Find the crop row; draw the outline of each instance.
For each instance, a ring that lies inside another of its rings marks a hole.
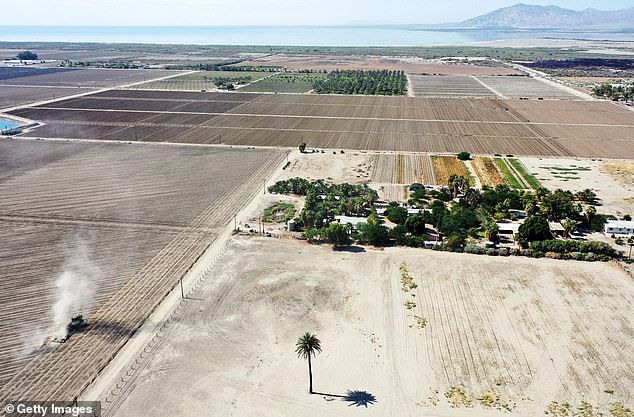
[[[106,364],[204,250],[235,213],[261,186],[261,182],[283,158],[283,153],[274,151],[200,149],[185,147],[151,147],[131,145],[1,141],[2,159],[20,163],[0,165],[0,192],[7,197],[0,202],[0,266],[7,279],[0,283],[0,326],[4,336],[0,343],[3,366],[0,383],[8,382],[0,390],[1,398],[34,398],[42,400],[76,397]],[[69,262],[80,274],[91,270],[88,264],[97,266],[99,274],[89,274],[90,285],[95,293],[94,304],[79,312],[89,315],[89,324],[85,331],[74,335],[67,343],[54,349],[36,350],[38,343],[31,344],[32,352],[24,353],[24,341],[39,338],[39,344],[51,334],[52,306],[56,299],[54,280]],[[90,259],[68,259],[83,245],[90,249]]]
[[[376,156],[372,174],[372,180],[379,183],[410,184],[416,182],[422,183],[428,185],[435,185],[435,181],[430,157],[428,155],[406,154],[380,154]]]
[[[505,183],[499,171],[492,159],[487,157],[475,157],[472,161],[472,165],[480,181],[483,186],[494,186]]]
[[[434,175],[438,184],[443,185],[448,185],[449,179],[451,175],[456,175],[463,176],[467,178],[471,178],[469,171],[465,163],[452,156],[432,156],[431,158],[433,167]]]

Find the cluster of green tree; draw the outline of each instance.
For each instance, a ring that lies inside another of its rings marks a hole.
[[[118,61],[114,62],[104,62],[82,61],[76,61],[66,60],[59,64],[63,67],[76,68],[96,68],[119,69],[135,69],[144,68],[144,65],[140,65],[135,63]]]
[[[243,77],[217,77],[213,78],[213,82],[217,87],[222,89],[233,90],[236,85],[246,84],[252,81],[252,76],[245,76]]]
[[[604,83],[594,88],[593,92],[596,96],[616,101],[623,100],[629,100],[634,99],[634,84],[622,85],[615,85]]]
[[[610,245],[604,242],[590,241],[566,240],[545,240],[543,241],[537,241],[530,244],[529,248],[533,250],[545,253],[549,252],[560,253],[570,253],[574,252],[583,253],[593,253],[597,255],[606,255],[612,257],[617,256],[617,251]]]
[[[188,64],[178,64],[168,65],[164,68],[171,70],[178,70],[219,71],[231,71],[238,70],[234,68],[242,68],[240,67],[234,67],[233,65],[244,61],[241,59],[237,60],[229,60],[221,62],[206,63]]]
[[[544,69],[564,69],[587,70],[591,70],[599,68],[603,68],[611,70],[634,70],[634,59],[602,58],[578,58],[574,59],[557,60],[553,59],[541,60],[526,64],[528,67]]]
[[[407,89],[407,79],[403,71],[377,70],[368,71],[358,70],[345,70],[343,71],[334,71],[328,74],[326,78],[315,82],[313,88],[316,93],[327,94],[354,94],[377,95],[404,95]]]
[[[36,53],[29,51],[24,51],[17,54],[16,58],[23,61],[26,60],[38,60],[38,56]]]
[[[532,256],[544,252],[593,254],[590,258],[597,256],[617,256],[616,252],[606,251],[604,246],[593,242],[565,241],[554,240],[550,228],[549,221],[559,221],[568,237],[580,225],[600,231],[608,216],[598,214],[592,205],[582,206],[582,202],[593,203],[597,197],[590,189],[576,193],[560,190],[551,191],[541,188],[534,192],[514,189],[506,185],[499,185],[494,188],[485,187],[481,190],[466,188],[458,200],[449,189],[433,190],[413,189],[408,202],[412,206],[424,208],[414,215],[408,215],[408,209],[392,201],[386,208],[385,217],[397,226],[390,229],[382,224],[373,205],[377,198],[376,192],[363,185],[338,184],[331,185],[321,181],[310,181],[300,178],[294,178],[276,183],[268,189],[271,193],[293,194],[306,196],[306,205],[295,221],[305,229],[305,237],[312,242],[327,242],[336,245],[347,244],[354,241],[377,246],[395,245],[417,247],[424,246],[427,232],[426,225],[431,225],[440,233],[436,250],[465,251],[470,238],[477,240],[484,238],[493,242],[499,241],[499,229],[496,222],[514,218],[511,209],[526,210],[528,217],[519,228],[518,236],[519,242],[525,249],[536,242],[546,242],[539,246],[532,246],[526,251],[517,253]],[[368,216],[367,223],[358,224],[356,230],[333,222],[336,214],[345,215]],[[476,249],[472,247],[470,252],[504,256],[509,255],[510,251],[488,248]]]
[[[282,202],[278,202],[273,204],[265,209],[262,216],[262,222],[270,222],[285,223],[294,217],[296,211],[295,207],[291,204]]]
[[[328,184],[322,180],[310,181],[300,178],[292,178],[292,179],[280,181],[268,188],[270,193],[291,194],[305,196],[305,203],[303,209],[295,220],[300,227],[306,230],[319,229],[332,223],[335,215],[366,216],[372,212],[374,203],[378,198],[378,194],[366,185],[336,184]]]

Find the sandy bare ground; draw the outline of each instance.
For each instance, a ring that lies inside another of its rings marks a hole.
[[[541,415],[549,401],[568,401],[576,405],[584,398],[604,412],[611,401],[630,401],[634,384],[634,321],[632,313],[634,281],[611,265],[514,258],[496,258],[408,249],[369,250],[360,253],[344,252],[284,239],[235,237],[201,289],[188,302],[167,341],[151,358],[145,369],[134,376],[126,399],[110,415],[125,416],[188,415],[335,416],[439,415],[454,416],[504,414],[483,408],[475,398],[491,389],[519,415]],[[324,352],[314,360],[315,388],[320,394],[308,395],[306,364],[293,354],[295,338],[305,331],[315,331],[323,342]],[[452,385],[460,388],[474,409],[452,408],[444,395]],[[409,292],[402,292],[399,268],[404,262],[418,287]],[[345,397],[348,389],[365,392],[356,403]],[[428,320],[425,328],[420,327],[416,316]],[[411,300],[417,305],[409,311],[403,304]]]
[[[310,180],[323,179],[327,181],[347,182],[353,184],[367,183],[370,179],[376,156],[376,153],[358,152],[347,152],[342,154],[338,150],[333,155],[333,150],[325,150],[324,153],[318,152],[312,153],[310,148],[306,150],[309,153],[301,154],[297,151],[291,152],[289,156],[290,165],[280,173],[278,179],[286,179],[300,176]]]
[[[291,55],[277,54],[239,63],[244,65],[279,66],[291,71],[307,69],[319,71],[325,70],[329,71],[337,69],[342,70],[374,70],[379,69],[402,70],[409,74],[450,75],[518,75],[522,73],[503,64],[494,64],[484,65],[480,63],[449,63],[436,60],[427,60],[419,58],[365,56],[327,55]]]
[[[634,167],[634,161],[620,161],[602,162],[597,160],[579,159],[537,158],[521,157],[520,161],[526,166],[529,172],[534,174],[543,186],[552,190],[559,188],[576,192],[588,188],[592,189],[597,195],[600,200],[601,206],[597,209],[602,213],[611,214],[619,216],[634,213],[634,186],[630,177],[630,183],[624,178],[608,174],[605,167],[624,165]],[[553,167],[568,169],[573,171],[554,170]],[[575,171],[575,166],[583,169]]]

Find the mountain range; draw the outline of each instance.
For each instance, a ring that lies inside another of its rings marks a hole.
[[[634,7],[615,11],[602,11],[594,9],[588,9],[577,11],[554,6],[543,6],[523,4],[518,4],[513,6],[502,8],[486,14],[466,20],[458,24],[458,27],[467,28],[527,28],[578,29],[606,29],[617,30],[634,28]]]

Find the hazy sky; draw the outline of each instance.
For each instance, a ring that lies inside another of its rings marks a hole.
[[[333,25],[355,22],[399,23],[438,23],[455,22],[520,2],[519,0],[345,0],[129,0],[8,0],[2,7],[4,16],[24,16],[30,25],[169,25],[173,26],[204,25]],[[577,10],[592,7],[603,10],[611,10],[634,6],[633,0],[528,0],[523,3],[548,5],[552,4]]]

